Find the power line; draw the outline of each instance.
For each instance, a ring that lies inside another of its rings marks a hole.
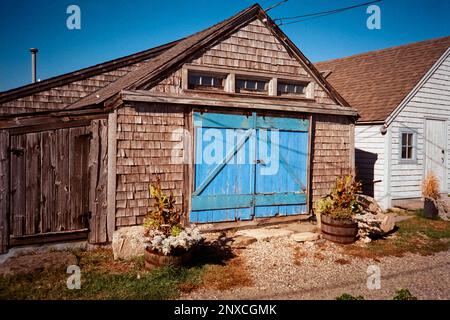
[[[284,0],[282,1],[281,1],[271,6],[265,10],[263,11],[267,12],[272,9],[288,1],[289,0]]]
[[[283,17],[274,19],[275,22],[280,21],[277,25],[286,25],[300,22],[313,19],[322,17],[338,13],[346,11],[360,7],[365,6],[383,1],[381,0],[374,0],[376,1],[372,1],[360,4],[347,7],[339,8],[326,11],[319,12],[306,14],[302,15],[287,17]],[[293,20],[295,21],[282,22],[285,20]]]

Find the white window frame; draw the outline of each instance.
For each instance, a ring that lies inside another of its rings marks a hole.
[[[399,132],[399,159],[401,163],[410,163],[412,164],[417,163],[417,133],[415,130],[411,129],[400,129]],[[412,134],[412,146],[411,144],[412,150],[412,158],[403,158],[402,152],[403,148],[403,134]]]

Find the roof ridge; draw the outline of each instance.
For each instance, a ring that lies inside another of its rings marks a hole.
[[[426,44],[432,42],[441,41],[439,40],[449,39],[450,41],[450,36],[445,36],[443,37],[433,38],[424,40],[407,43],[390,47],[363,52],[343,57],[327,60],[315,62],[314,65],[318,65],[326,63],[330,63],[353,58],[362,57],[366,55],[377,53],[377,54],[394,50],[402,48],[404,48],[421,44]]]

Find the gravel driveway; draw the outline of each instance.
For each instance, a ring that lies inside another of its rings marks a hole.
[[[332,243],[319,240],[318,242],[297,243],[285,238],[279,238],[268,241],[258,241],[239,251],[239,255],[245,259],[247,271],[253,279],[253,285],[249,287],[243,287],[225,291],[219,291],[207,289],[201,289],[180,297],[184,299],[334,299],[344,293],[355,295],[362,295],[366,299],[392,299],[397,289],[406,288],[419,299],[450,299],[450,251],[441,252],[431,256],[424,256],[408,254],[400,258],[396,257],[385,257],[378,260],[351,257],[342,254],[342,248]],[[381,288],[373,290],[367,289],[367,268],[371,265],[379,266],[381,273]]]

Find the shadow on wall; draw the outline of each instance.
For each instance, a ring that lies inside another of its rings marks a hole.
[[[374,197],[374,192],[375,164],[378,158],[378,154],[369,152],[356,148],[355,151],[356,178],[361,181],[362,185],[363,193],[371,197]]]

